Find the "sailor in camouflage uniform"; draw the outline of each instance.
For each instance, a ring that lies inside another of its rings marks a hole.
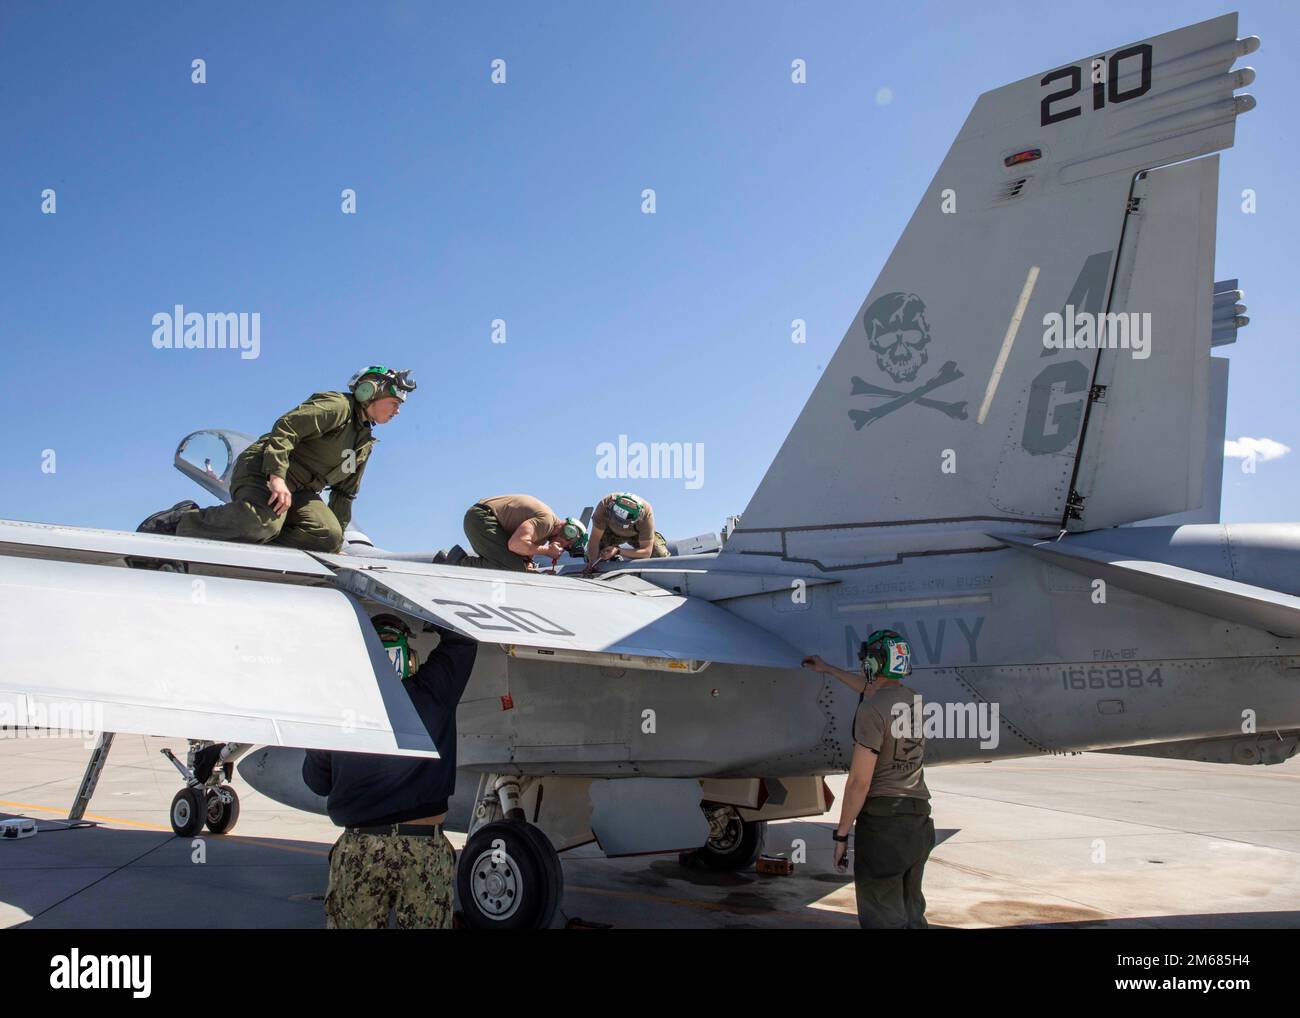
[[[308,750],[303,765],[303,779],[314,792],[326,797],[327,811],[334,823],[346,829],[331,850],[329,883],[325,904],[327,928],[385,928],[392,911],[398,928],[450,929],[456,853],[442,830],[456,777],[456,708],[471,674],[478,643],[439,627],[440,643],[417,669],[409,628],[395,615],[379,615],[373,620],[403,683],[440,756],[436,758]]]
[[[455,851],[439,826],[428,826],[427,832],[411,833],[418,824],[398,824],[392,828],[408,833],[368,834],[348,827],[331,849],[329,886],[325,903],[327,929],[385,928],[390,914],[393,910],[398,929],[449,929],[452,925],[452,889],[455,869]]]

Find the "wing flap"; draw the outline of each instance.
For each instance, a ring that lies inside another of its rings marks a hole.
[[[797,667],[803,655],[779,637],[708,602],[655,590],[651,595],[630,592],[595,581],[484,570],[431,566],[396,569],[391,562],[382,567],[344,567],[345,558],[329,557],[340,565],[337,582],[350,592],[450,628],[479,641],[582,652],[619,654],[656,659],[698,660],[781,668]]]

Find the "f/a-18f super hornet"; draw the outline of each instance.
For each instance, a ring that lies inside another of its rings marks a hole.
[[[738,524],[710,551],[604,565],[595,576],[504,573],[431,564],[432,554],[382,553],[354,530],[341,555],[14,522],[0,523],[0,699],[19,724],[37,724],[58,704],[94,704],[106,730],[216,741],[222,758],[198,775],[186,767],[179,822],[228,826],[233,794],[224,764],[242,753],[240,775],[282,801],[320,809],[300,779],[301,747],[402,754],[434,752],[366,616],[394,611],[414,625],[449,627],[483,644],[459,714],[458,761],[472,795],[457,888],[468,922],[482,926],[547,924],[563,887],[556,851],[595,840],[610,856],[701,846],[712,865],[741,866],[755,859],[767,819],[819,815],[831,806],[823,776],[847,769],[856,696],[835,681],[799,668],[808,652],[855,666],[859,642],[875,628],[892,627],[909,641],[931,765],[1097,750],[1237,763],[1275,762],[1294,754],[1300,735],[1300,524],[1219,524],[1228,361],[1211,355],[1246,323],[1236,281],[1215,281],[1218,151],[1229,148],[1255,72],[1232,64],[1257,48],[1231,14],[1053,67],[981,95]],[[212,431],[186,439],[176,465],[217,495],[244,436]],[[129,558],[183,563],[185,572],[121,568]]]

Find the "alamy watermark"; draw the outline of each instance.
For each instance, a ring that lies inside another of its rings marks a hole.
[[[1043,324],[1045,328],[1043,342],[1046,348],[1056,350],[1095,349],[1119,349],[1130,350],[1134,360],[1146,360],[1151,354],[1151,312],[1127,312],[1105,313],[1076,312],[1074,306],[1067,304],[1063,313],[1052,312],[1044,315]]]
[[[171,312],[159,312],[153,316],[152,323],[155,327],[151,341],[155,349],[238,349],[243,360],[256,359],[260,354],[260,312],[212,313],[187,312],[178,303]]]
[[[891,709],[893,717],[890,730],[895,739],[979,739],[980,749],[993,749],[998,747],[1000,710],[998,703],[982,702],[923,702],[919,695],[913,697],[912,703],[895,703]]]
[[[19,717],[14,704],[0,701],[0,739],[38,739],[79,738],[87,748],[93,747],[104,728],[104,708],[102,703],[79,702],[34,703]]]
[[[595,451],[597,456],[596,475],[603,479],[641,479],[645,478],[685,480],[685,488],[692,490],[701,488],[704,482],[704,443],[660,442],[628,442],[628,436],[620,434],[617,443],[603,442],[597,445]]]

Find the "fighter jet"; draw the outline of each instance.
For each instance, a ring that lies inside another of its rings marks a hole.
[[[93,704],[105,730],[213,741],[221,757],[200,772],[176,761],[185,779],[172,819],[179,829],[230,829],[232,759],[246,780],[283,801],[319,809],[298,773],[302,749],[435,754],[367,618],[382,611],[470,635],[482,645],[459,715],[458,759],[470,808],[456,885],[468,924],[487,927],[547,925],[563,890],[557,852],[594,840],[610,856],[701,847],[711,866],[742,867],[756,858],[768,819],[822,815],[832,804],[823,776],[848,769],[855,694],[799,666],[806,653],[856,668],[858,644],[875,628],[894,628],[909,642],[931,766],[1097,750],[1237,763],[1272,763],[1293,755],[1300,739],[1300,524],[1219,524],[1228,362],[1210,354],[1247,322],[1236,281],[1215,279],[1218,152],[1231,146],[1254,71],[1232,65],[1257,48],[1231,14],[1045,69],[980,96],[739,522],[707,551],[607,565],[593,577],[508,573],[431,564],[431,553],[387,554],[353,531],[342,555],[15,522],[0,522],[0,700],[20,724],[37,724],[57,704]],[[245,435],[214,431],[184,443],[176,465],[218,496]],[[120,567],[141,560],[182,564],[172,571]],[[93,761],[77,803],[93,789]]]

